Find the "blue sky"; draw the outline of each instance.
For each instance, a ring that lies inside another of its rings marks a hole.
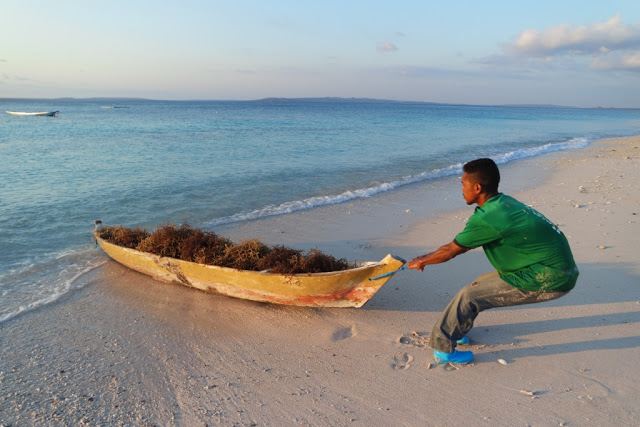
[[[4,1],[0,13],[0,97],[141,97],[157,99],[257,99],[267,97],[360,97],[467,104],[554,104],[590,107],[640,107],[640,0],[624,1],[457,1],[302,1],[180,1],[112,0],[103,2],[59,0]]]

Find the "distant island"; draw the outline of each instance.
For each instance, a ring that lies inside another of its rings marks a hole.
[[[292,98],[270,97],[253,101],[256,102],[293,102],[326,103],[366,103],[389,104],[418,105],[449,106],[476,106],[499,107],[522,108],[529,108],[582,109],[600,109],[603,107],[578,107],[549,104],[498,104],[494,105],[488,104],[473,104],[451,103],[444,103],[420,101],[407,101],[383,99],[367,98],[318,97],[304,98]],[[613,107],[606,109],[617,109]]]
[[[155,100],[143,98],[117,97],[97,97],[85,98],[63,97],[58,98],[0,98],[0,101],[45,101],[49,102],[53,101],[60,102],[103,102],[107,103],[122,102],[137,102],[135,101],[150,102],[158,101],[160,100]]]
[[[367,98],[362,98],[324,97],[295,98],[271,97],[256,100],[253,102],[302,102],[325,103],[375,103],[386,104],[391,103],[404,104],[437,105],[455,105],[453,104],[449,104],[420,101],[404,101],[383,99]]]
[[[503,107],[530,108],[556,108],[560,109],[565,108],[583,108],[579,107],[565,106],[549,104],[500,104],[496,105],[482,104],[441,103],[436,102],[416,101],[407,101],[383,99],[367,98],[318,97],[304,98],[292,98],[270,97],[253,101],[256,102],[298,102],[321,103],[366,103],[389,104],[418,105],[451,106],[480,106]]]
[[[84,98],[63,97],[59,98],[0,98],[0,102],[23,101],[72,102],[97,102],[107,104],[134,102],[245,102],[278,103],[292,102],[305,103],[341,103],[382,104],[421,105],[446,106],[507,107],[515,108],[582,109],[627,110],[636,110],[640,108],[596,107],[578,107],[549,104],[477,104],[445,103],[421,101],[409,101],[371,98],[343,97],[304,97],[298,98],[276,97],[270,97],[252,100],[167,100],[127,97],[98,97]]]

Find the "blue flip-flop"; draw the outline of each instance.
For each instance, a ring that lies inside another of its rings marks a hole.
[[[456,350],[452,353],[446,353],[435,350],[434,355],[435,361],[440,364],[452,363],[453,364],[466,364],[472,361],[474,356],[471,351],[460,351]]]
[[[470,342],[469,338],[466,336],[465,336],[459,340],[457,340],[457,344],[460,345],[468,345]]]

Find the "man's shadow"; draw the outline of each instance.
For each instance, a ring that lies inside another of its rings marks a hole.
[[[492,346],[505,346],[511,343],[526,343],[533,340],[530,338],[519,338],[523,335],[532,335],[558,331],[566,331],[570,334],[584,328],[591,328],[614,327],[618,325],[636,324],[640,323],[640,310],[615,313],[556,319],[495,325],[478,325],[475,329],[479,330],[477,334],[471,330],[472,344],[482,344]],[[497,351],[501,357],[508,360],[536,356],[545,356],[581,352],[593,350],[612,350],[636,348],[640,347],[640,334],[628,337],[596,339],[581,341],[567,341],[557,344],[530,346],[500,347]],[[478,342],[474,341],[473,336],[477,337]]]

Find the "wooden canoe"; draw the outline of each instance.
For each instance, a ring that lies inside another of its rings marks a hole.
[[[381,262],[368,262],[358,267],[348,270],[323,273],[284,275],[265,272],[251,271],[201,264],[156,255],[116,245],[103,239],[94,231],[95,240],[112,259],[127,267],[150,276],[161,281],[183,285],[205,291],[248,300],[288,305],[318,307],[361,307],[392,277],[394,272],[402,267],[405,263],[403,259],[389,254]],[[368,280],[381,275],[387,275],[375,280]]]

